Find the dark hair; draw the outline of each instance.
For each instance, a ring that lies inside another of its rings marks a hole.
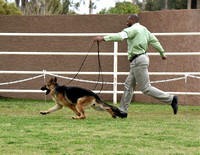
[[[137,14],[133,14],[129,16],[129,18],[136,21],[137,22],[139,22],[139,16]]]

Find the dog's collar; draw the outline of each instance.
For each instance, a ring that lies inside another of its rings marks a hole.
[[[57,82],[53,87],[53,89],[54,89],[59,86]]]
[[[53,87],[51,91],[51,93],[54,89],[55,91],[55,88],[59,86],[57,82]]]

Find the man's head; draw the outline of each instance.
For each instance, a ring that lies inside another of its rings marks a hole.
[[[139,22],[139,16],[137,14],[133,14],[129,16],[128,17],[127,22],[127,26],[130,27],[134,24]]]

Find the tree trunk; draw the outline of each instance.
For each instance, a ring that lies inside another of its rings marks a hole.
[[[146,0],[142,0],[142,11],[144,11],[145,10]]]
[[[19,9],[19,6],[20,0],[15,0],[16,5]]]
[[[200,9],[200,0],[197,0],[197,9]]]
[[[187,5],[187,9],[191,9],[191,0],[188,0]]]
[[[168,10],[168,0],[165,0],[165,10]]]
[[[32,6],[31,6],[33,11],[31,11],[31,14],[37,14],[35,15],[39,14],[38,9],[38,0],[32,0]]]
[[[89,3],[89,14],[93,13],[92,12],[92,0],[90,0]]]
[[[27,3],[28,5],[28,0],[22,0],[22,11],[25,15],[26,13],[27,15],[28,9],[27,7],[28,7]]]
[[[42,3],[41,9],[42,11],[42,15],[45,15],[45,0],[43,0]]]

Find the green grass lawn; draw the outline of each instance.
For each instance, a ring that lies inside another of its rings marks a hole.
[[[3,99],[0,99],[0,154],[24,154],[22,155],[41,154],[112,154],[160,154],[200,154],[200,106],[187,106],[187,112],[188,116],[186,121],[186,106],[179,106],[179,111],[177,115],[173,114],[171,106],[167,105],[138,103],[132,103],[129,108],[128,119],[114,119],[106,112],[99,112],[92,109],[91,108],[86,110],[87,120],[74,120],[70,118],[75,115],[72,111],[66,108],[46,116],[39,115],[39,110],[44,110],[54,105],[53,101],[47,101],[46,106],[44,101],[38,100]]]

